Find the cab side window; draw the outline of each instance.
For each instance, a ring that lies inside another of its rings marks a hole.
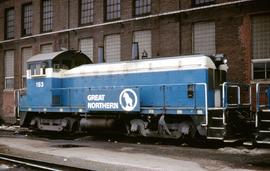
[[[38,76],[45,75],[46,73],[46,68],[48,68],[48,62],[40,62],[36,63],[30,64],[31,75],[34,76]]]

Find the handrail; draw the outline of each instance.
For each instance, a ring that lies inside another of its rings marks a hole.
[[[223,124],[225,125],[227,124],[226,121],[225,113],[228,106],[231,105],[238,106],[238,108],[241,104],[241,87],[243,87],[244,86],[249,88],[249,103],[245,104],[246,105],[252,106],[251,105],[252,101],[251,94],[252,93],[251,86],[248,84],[240,83],[236,83],[224,82],[222,85],[222,100],[223,116]],[[237,104],[229,104],[228,101],[228,90],[227,92],[228,87],[237,88]]]
[[[263,85],[268,86],[266,85],[270,86],[270,83],[256,83],[256,105],[255,120],[255,126],[257,129],[258,125],[258,112],[260,111],[261,107],[265,106],[265,107],[268,105],[260,105],[260,86]]]

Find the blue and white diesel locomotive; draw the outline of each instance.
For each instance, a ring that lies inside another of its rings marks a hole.
[[[227,67],[226,60],[223,56],[210,57],[203,55],[180,56],[172,57],[127,61],[115,63],[105,63],[93,64],[89,58],[80,52],[76,51],[63,51],[52,53],[35,55],[28,60],[27,79],[27,89],[21,94],[19,102],[20,123],[22,127],[27,127],[40,130],[55,131],[93,131],[105,129],[110,130],[125,130],[127,134],[153,137],[176,138],[187,137],[194,138],[198,136],[207,138],[224,140],[239,137],[249,137],[252,120],[250,113],[251,100],[249,86],[237,84],[227,83],[226,78]],[[245,98],[241,97],[245,93]]]

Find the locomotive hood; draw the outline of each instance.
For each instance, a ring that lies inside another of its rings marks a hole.
[[[111,74],[130,73],[135,72],[133,73],[152,71],[180,70],[207,68],[216,69],[216,66],[210,57],[202,55],[193,55],[189,56],[181,56],[160,58],[128,61],[113,63],[91,64],[84,65],[68,70],[63,73],[64,76],[89,75],[98,75]]]

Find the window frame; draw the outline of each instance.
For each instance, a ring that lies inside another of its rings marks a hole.
[[[151,15],[152,11],[152,0],[150,0],[150,11],[145,13],[137,14],[136,13],[136,8],[137,10],[136,3],[137,0],[133,0],[133,5],[132,3],[133,7],[132,9],[133,13],[133,17],[137,17]],[[144,7],[145,6],[140,6],[140,8]]]
[[[33,55],[33,47],[31,46],[25,46],[27,47],[22,47],[21,50],[21,61],[22,59],[21,67],[21,77],[22,81],[21,82],[21,86],[22,88],[26,88],[27,86],[27,73],[26,75],[28,68],[27,60],[26,62],[25,60],[26,64],[26,68],[23,67],[24,58],[23,53],[24,55],[23,51],[26,49],[31,49],[31,55],[28,59],[32,57]],[[23,69],[26,69],[24,73]]]
[[[16,22],[15,15],[15,9],[14,7],[10,7],[10,8],[5,9],[4,24],[4,39],[7,40],[14,39],[15,37],[16,24],[14,23]],[[13,27],[14,31],[13,29],[13,35],[12,37],[8,37],[8,26],[7,22],[8,23],[7,21],[8,15],[7,16],[9,10],[13,10],[14,12]]]
[[[153,44],[152,39],[153,33],[151,29],[147,29],[145,30],[139,30],[133,31],[132,36],[133,43],[134,42],[136,42],[135,40],[136,37],[135,36],[136,33],[141,32],[150,32],[150,44],[151,48],[150,51],[151,49],[151,54],[148,54],[149,52],[147,54],[149,55],[145,58],[142,58],[141,52],[142,53],[141,51],[140,53],[140,47],[141,47],[138,41],[137,44],[138,42],[139,48],[139,60],[148,59],[154,58],[153,57],[153,50],[152,52]]]
[[[119,0],[120,9],[119,10],[119,14],[120,12],[119,17],[115,18],[108,19],[107,6],[108,0],[104,0],[104,21],[106,22],[120,20],[121,18],[121,0]],[[111,14],[115,13],[115,11],[113,12],[111,12]]]
[[[267,63],[270,63],[270,59],[252,59],[251,62],[251,73],[252,71],[251,76],[253,81],[257,81],[268,80],[270,79],[270,75],[268,79],[267,74]],[[254,64],[264,64],[264,78],[260,78],[256,79],[254,77],[255,73],[254,72]],[[269,71],[270,73],[270,70]]]
[[[39,53],[50,53],[54,52],[55,48],[54,50],[54,44],[51,42],[46,42],[48,43],[40,44],[39,47]],[[52,47],[52,51],[48,52],[42,52],[42,48],[46,46],[50,46],[49,45]]]
[[[204,2],[196,3],[196,0],[192,0],[192,6],[195,7],[203,6],[215,4],[216,2],[216,0],[212,0],[208,2]],[[203,0],[205,1],[207,0]]]
[[[15,68],[15,60],[14,62],[15,58],[15,50],[13,49],[7,49],[9,50],[5,50],[4,53],[4,68],[3,66],[4,70],[4,74],[3,72],[4,76],[3,74],[4,78],[4,91],[8,91],[12,90],[11,91],[15,89],[15,70],[14,72]],[[13,59],[13,76],[6,76],[6,71],[5,66],[6,68],[6,63],[5,58],[6,60],[6,55],[5,55],[7,51],[13,51],[13,56],[14,54]],[[7,88],[7,81],[8,79],[12,79],[13,81],[13,87],[11,88]]]
[[[93,24],[94,20],[94,6],[95,0],[92,0],[93,6],[92,10],[92,14],[90,13],[90,16],[89,17],[91,17],[91,14],[92,16],[92,21],[86,23],[82,23],[82,0],[79,0],[79,7],[78,14],[79,12],[78,19],[79,26],[81,26],[89,25]],[[91,13],[91,9],[89,9],[89,10]]]
[[[257,17],[261,17],[266,15],[267,16],[269,17],[270,13],[268,12],[264,13],[262,13],[251,15],[251,22],[250,26],[251,32],[251,45],[250,47],[252,51],[251,51],[252,53],[250,63],[251,71],[250,69],[251,74],[250,72],[251,77],[251,81],[255,82],[260,81],[269,81],[270,79],[270,75],[268,76],[267,77],[267,72],[270,72],[270,68],[268,71],[267,68],[267,64],[270,65],[270,61],[269,54],[266,54],[268,56],[264,56],[265,54],[261,56],[259,57],[255,55],[254,54],[254,39],[253,35],[254,33],[253,26],[254,22],[253,18]],[[264,78],[254,78],[255,76],[254,64],[264,64]],[[260,32],[262,32],[261,29]],[[268,27],[267,28],[268,30]]]
[[[91,56],[87,56],[92,60],[93,63],[94,61],[94,38],[92,37],[81,37],[83,38],[79,38],[78,41],[78,48],[81,52],[81,41],[86,39],[90,39],[92,42],[93,49],[92,47],[91,51],[92,49],[92,58]]]
[[[30,3],[26,3],[22,5],[21,16],[21,35],[24,36],[28,36],[32,35],[33,27],[33,6],[31,1]],[[27,6],[31,6],[32,13],[31,16],[30,30],[30,34],[25,33],[24,30],[25,24],[24,26],[25,22],[24,24],[25,20],[25,15],[24,17],[25,11],[25,7]]]
[[[121,54],[122,53],[121,50],[122,50],[121,47],[122,49],[121,42],[121,33],[114,33],[112,34],[104,35],[103,41],[104,53],[104,62],[106,63],[113,63],[120,62],[122,61]],[[119,41],[120,48],[119,51],[120,52],[119,61],[110,61],[108,62],[108,55],[107,57],[108,51],[106,51],[107,46],[106,45],[106,37],[110,37],[108,36],[119,36],[120,40],[119,39],[120,43]]]
[[[14,90],[15,83],[14,76],[12,77],[5,77],[5,79],[4,82],[5,80],[4,86],[4,90]],[[12,88],[8,88],[7,85],[7,80],[9,80],[9,79],[13,81],[13,87]]]
[[[43,33],[52,32],[53,30],[53,17],[54,19],[53,14],[53,0],[41,0],[40,7],[40,12],[41,10],[40,15],[40,32]],[[44,26],[43,28],[44,24],[44,2],[47,1],[51,1],[52,10],[51,12],[52,14],[51,21],[52,19],[51,24],[51,29],[49,30],[44,30]]]
[[[192,54],[202,54],[209,55],[213,55],[217,53],[217,38],[216,25],[216,21],[214,20],[208,20],[206,21],[200,21],[192,23],[192,38],[191,36],[192,40]],[[206,24],[209,23],[207,24],[213,23],[214,25],[214,45],[215,45],[214,50],[215,52],[210,54],[204,53],[199,52],[201,53],[199,53],[195,52],[196,48],[195,47],[195,25],[198,24]]]

